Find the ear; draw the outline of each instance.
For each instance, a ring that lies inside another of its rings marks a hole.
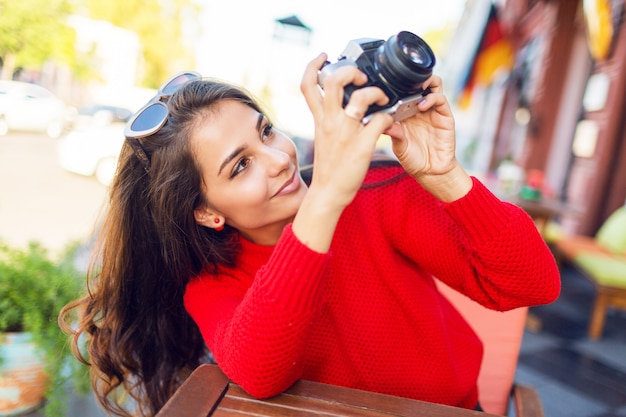
[[[215,229],[223,228],[225,221],[224,217],[214,211],[210,209],[205,207],[206,208],[199,208],[194,210],[194,216],[197,223],[204,226]]]

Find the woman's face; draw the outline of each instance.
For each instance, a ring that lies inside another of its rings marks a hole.
[[[192,133],[191,144],[202,173],[205,195],[209,205],[195,210],[196,222],[214,228],[226,223],[237,229],[248,239],[259,244],[275,244],[284,226],[293,219],[306,193],[306,187],[300,178],[295,145],[287,136],[272,128],[265,116],[246,105],[233,100],[224,100],[216,105]]]

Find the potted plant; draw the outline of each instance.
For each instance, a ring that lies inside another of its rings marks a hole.
[[[58,313],[64,305],[79,296],[84,280],[72,261],[78,245],[74,244],[64,250],[59,260],[52,260],[43,246],[38,243],[31,243],[24,249],[14,248],[0,242],[0,416],[11,415],[29,412],[38,407],[45,401],[44,415],[53,417],[65,415],[67,401],[68,385],[72,381],[74,391],[86,391],[86,367],[77,366],[78,362],[70,359],[71,353],[66,335],[61,332],[57,322]],[[43,392],[36,392],[36,385],[43,386]]]

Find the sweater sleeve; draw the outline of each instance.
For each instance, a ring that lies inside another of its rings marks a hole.
[[[550,303],[558,297],[560,290],[560,277],[555,260],[532,219],[521,208],[498,199],[477,178],[473,178],[473,187],[467,195],[452,203],[441,203],[418,186],[418,190],[408,180],[397,190],[395,207],[389,208],[399,214],[403,226],[395,224],[394,239],[400,250],[437,278],[483,305],[494,310],[507,310],[519,307]]]
[[[226,375],[250,394],[259,398],[271,397],[285,390],[300,377],[303,365],[303,359],[316,308],[319,304],[329,262],[330,254],[321,254],[310,250],[297,239],[291,230],[291,226],[287,226],[266,264],[259,269],[250,285],[250,277],[239,276],[242,272],[240,268],[230,270],[232,275],[194,278],[188,285],[185,295],[185,307],[197,324],[217,362]]]

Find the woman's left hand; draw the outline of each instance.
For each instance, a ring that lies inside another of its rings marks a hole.
[[[423,89],[430,88],[431,92],[418,105],[418,112],[413,116],[393,125],[385,133],[391,136],[393,152],[408,173],[418,180],[423,176],[442,175],[451,171],[456,166],[455,151],[455,128],[454,119],[448,102],[443,93],[441,77],[433,76],[424,82]]]

